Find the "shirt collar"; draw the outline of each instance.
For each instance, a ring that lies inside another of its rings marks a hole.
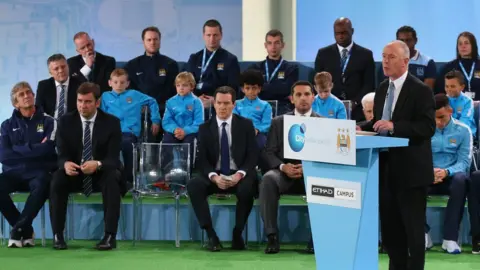
[[[218,127],[222,128],[220,127],[222,127],[222,123],[225,122],[226,122],[228,126],[231,126],[233,115],[233,114],[229,116],[230,117],[225,120],[222,120],[217,117],[219,116],[216,116],[217,123]]]
[[[91,121],[93,123],[95,122],[98,112],[98,110],[97,110],[92,118],[88,120],[85,118],[80,114],[80,117],[83,124],[85,121]]]
[[[344,47],[340,46],[337,42],[337,46],[340,53],[342,53],[343,48],[344,49],[347,49],[348,51],[349,52],[350,52],[353,46],[353,41],[346,47]]]
[[[415,61],[418,60],[418,59],[420,55],[419,49],[418,51],[417,49],[415,55],[410,59]]]
[[[390,79],[389,78],[389,83],[391,83],[393,82],[396,90],[401,90],[402,87],[405,81],[408,74],[408,69],[404,74],[395,80],[393,81]]]
[[[55,86],[58,87],[61,85],[63,85],[67,86],[68,89],[69,81],[70,77],[68,77],[66,81],[63,83],[61,83],[55,80]]]
[[[304,116],[309,117],[310,117],[312,113],[312,109],[311,109],[305,113]],[[302,114],[295,109],[294,114],[296,116],[302,116]]]

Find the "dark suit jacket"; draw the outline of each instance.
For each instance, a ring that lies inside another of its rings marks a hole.
[[[93,75],[92,82],[93,82],[99,85],[102,93],[106,91],[111,90],[111,87],[107,84],[110,77],[111,72],[115,69],[116,65],[116,60],[112,57],[104,55],[98,52],[96,52],[94,67],[92,71]],[[79,70],[85,65],[85,63],[81,55],[70,57],[67,61],[69,68],[71,77],[78,77],[82,82],[89,81]]]
[[[284,159],[284,119],[283,114],[272,119],[271,125],[267,140],[266,145],[262,152],[261,164],[262,170],[265,172],[272,169],[278,169],[281,164],[291,163],[294,164],[299,164],[302,162],[299,160]],[[320,115],[312,111],[311,117],[321,117]],[[294,115],[294,111],[284,114],[287,115]]]
[[[51,78],[45,80],[39,81],[37,88],[36,97],[36,105],[43,108],[44,112],[53,117],[54,117],[56,107],[57,99],[57,89],[55,83],[55,81],[52,76]],[[67,113],[77,110],[76,102],[77,96],[76,92],[82,81],[75,77],[70,76],[69,81],[66,100],[67,104]]]
[[[234,161],[237,166],[238,170],[243,170],[248,174],[253,173],[257,164],[258,156],[258,148],[255,139],[255,132],[253,124],[249,119],[233,114],[231,130],[231,154]],[[216,172],[216,164],[220,157],[220,146],[219,129],[216,118],[215,116],[200,126],[198,135],[199,143],[198,145],[199,151],[196,167],[201,169],[202,174],[208,177],[208,174],[212,172]]]
[[[363,120],[364,118],[362,111],[361,100],[365,94],[373,91],[375,86],[375,65],[373,55],[371,50],[362,47],[354,43],[351,50],[351,55],[345,71],[345,84],[342,79],[341,59],[337,44],[335,44],[319,49],[315,62],[315,72],[328,71],[332,76],[334,85],[332,91],[334,95],[341,99],[351,100],[354,104],[354,108],[352,112],[352,118],[356,120]],[[345,93],[346,97],[342,97],[342,93]]]
[[[97,160],[102,162],[102,171],[113,170],[117,169],[122,171],[122,165],[119,159],[122,136],[119,119],[98,109],[93,129],[92,140],[92,159]],[[82,159],[83,145],[83,129],[81,119],[78,110],[65,115],[59,119],[55,136],[58,154],[58,162],[59,168],[63,168],[66,161],[70,161],[80,165]],[[125,178],[122,177],[120,187],[123,195],[125,192]]]
[[[428,86],[412,75],[408,74],[398,97],[392,117],[394,129],[393,137],[409,138],[409,147],[390,148],[388,152],[382,152],[380,156],[380,171],[388,166],[388,173],[384,179],[393,185],[400,188],[404,188],[430,185],[434,181],[431,145],[431,137],[434,135],[436,126],[435,121],[435,108],[432,90]],[[373,127],[374,123],[382,118],[384,104],[389,84],[389,80],[385,80],[379,86],[376,92],[374,100],[374,119],[361,126],[362,130],[373,131]]]

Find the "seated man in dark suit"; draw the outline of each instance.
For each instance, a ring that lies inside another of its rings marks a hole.
[[[0,163],[2,163],[2,172],[0,176],[0,211],[12,227],[8,247],[14,247],[35,246],[34,233],[32,225],[33,220],[43,206],[48,196],[49,184],[51,177],[50,173],[56,169],[57,156],[55,150],[55,145],[51,138],[54,127],[54,119],[48,116],[39,108],[34,105],[34,94],[28,82],[20,82],[15,85],[11,92],[12,104],[15,108],[11,117],[3,122],[1,126],[0,147]],[[31,191],[21,214],[16,208],[9,194],[18,191]]]
[[[352,101],[352,110],[351,119],[359,121],[364,120],[362,109],[361,101],[364,95],[374,90],[375,76],[375,65],[373,55],[371,50],[361,47],[352,41],[352,36],[354,32],[351,21],[347,18],[338,18],[334,24],[334,32],[336,43],[320,49],[317,54],[315,62],[315,72],[328,71],[332,76],[334,85],[332,92],[335,96],[342,100],[348,100]]]
[[[95,83],[99,85],[102,93],[112,88],[107,84],[110,77],[110,73],[116,68],[116,62],[115,58],[100,53],[95,51],[95,43],[93,39],[89,37],[88,33],[84,32],[78,32],[73,39],[75,44],[76,50],[79,54],[79,55],[72,57],[68,59],[68,64],[70,71],[70,75],[73,77],[77,77],[83,82],[87,81]]]
[[[73,77],[69,75],[69,69],[66,58],[61,54],[54,54],[48,58],[47,63],[49,71],[52,77],[45,80],[39,81],[37,88],[36,105],[42,108],[45,113],[57,119],[69,112],[76,110],[76,99],[77,95],[76,92],[82,81],[77,77]]]
[[[282,58],[282,51],[285,45],[282,31],[274,29],[266,33],[264,45],[268,55],[266,60],[256,63],[248,68],[258,70],[264,75],[264,83],[263,88],[259,95],[259,98],[266,101],[271,100],[277,100],[278,102],[277,115],[281,115],[291,111],[292,105],[289,99],[291,87],[298,79],[299,75],[299,70],[297,65],[287,61]]]
[[[193,208],[202,229],[206,230],[209,239],[208,248],[212,251],[220,251],[222,246],[212,224],[207,197],[214,193],[235,193],[237,197],[236,214],[236,224],[233,230],[232,243],[232,249],[239,250],[245,249],[245,245],[241,235],[253,205],[258,183],[255,168],[258,158],[258,150],[255,138],[255,131],[251,121],[240,116],[232,114],[234,108],[236,93],[234,89],[227,85],[216,90],[213,96],[217,115],[200,126],[198,135],[199,143],[199,153],[197,166],[201,171],[201,175],[188,183],[187,188]]]
[[[260,188],[260,209],[265,228],[264,228],[268,238],[268,243],[264,253],[271,254],[278,253],[280,249],[279,245],[277,221],[278,203],[281,194],[285,194],[294,190],[300,193],[305,194],[302,165],[300,160],[293,160],[285,159],[283,148],[284,144],[283,115],[273,118],[268,136],[266,146],[262,153],[262,169],[267,172],[263,176]],[[292,115],[310,117],[319,117],[321,116],[312,111],[312,106],[315,96],[312,85],[306,81],[298,81],[292,86],[291,95],[295,110],[284,115]],[[313,253],[313,243],[311,240],[307,247],[307,252]]]
[[[216,89],[221,86],[231,86],[238,94],[239,88],[240,67],[237,57],[228,51],[221,47],[222,33],[222,25],[216,20],[211,19],[205,22],[203,29],[203,38],[205,42],[205,48],[193,54],[191,54],[187,64],[187,71],[193,73],[197,84],[194,94],[200,98],[206,109],[210,107],[213,101],[213,95]]]
[[[53,176],[50,192],[50,208],[52,229],[54,236],[54,249],[68,249],[63,237],[69,192],[81,190],[87,197],[94,191],[101,191],[103,200],[105,224],[105,234],[103,238],[95,247],[99,250],[109,250],[116,247],[116,236],[120,211],[121,196],[125,193],[125,180],[119,170],[121,166],[119,159],[122,136],[119,119],[96,108],[100,105],[100,91],[99,86],[93,83],[87,82],[81,85],[77,91],[77,111],[67,114],[59,119],[56,135],[56,140],[59,158],[58,164],[60,168]]]

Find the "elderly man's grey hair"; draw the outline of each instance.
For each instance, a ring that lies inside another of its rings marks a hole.
[[[372,103],[374,102],[375,92],[371,92],[367,94],[362,98],[361,103],[363,107],[365,107],[367,103]]]

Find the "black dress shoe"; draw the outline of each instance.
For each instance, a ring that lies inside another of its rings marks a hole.
[[[278,238],[276,234],[272,234],[268,236],[268,242],[266,247],[264,251],[266,255],[267,254],[275,254],[279,252],[280,251],[280,247]]]
[[[245,250],[246,248],[243,238],[241,234],[242,233],[235,233],[234,231],[232,238],[232,249],[235,250]]]
[[[218,237],[214,236],[216,237],[209,238],[207,246],[207,249],[213,252],[216,252],[221,251],[221,250],[223,247],[220,242]]]
[[[110,250],[116,248],[116,240],[115,235],[111,234],[105,234],[103,238],[100,242],[96,244],[96,249],[99,250]]]
[[[480,255],[480,235],[477,236],[472,238],[472,254],[479,255]]]
[[[53,248],[57,250],[66,250],[68,248],[63,236],[63,234],[55,234],[54,237],[54,243]]]
[[[306,253],[310,254],[314,254],[314,249],[313,240],[311,237],[310,239],[305,250]]]

